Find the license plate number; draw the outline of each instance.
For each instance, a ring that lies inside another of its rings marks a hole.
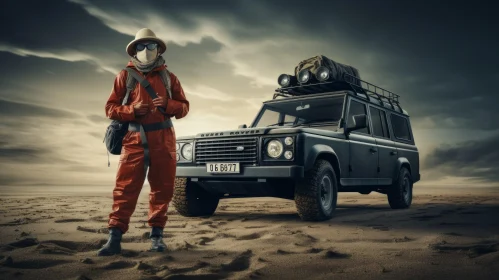
[[[240,169],[239,162],[235,162],[237,163],[206,163],[207,172],[212,173],[240,173]]]

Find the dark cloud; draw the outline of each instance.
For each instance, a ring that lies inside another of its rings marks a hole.
[[[22,147],[16,147],[1,145],[0,148],[0,160],[11,163],[16,162],[26,164],[49,163],[62,163],[73,164],[78,162],[62,158],[57,157],[51,150],[44,148]]]
[[[79,115],[71,112],[59,109],[45,107],[37,105],[17,102],[1,99],[0,100],[0,115],[7,117],[41,117],[64,118],[74,118],[79,117]]]
[[[10,43],[20,47],[44,50],[62,49],[64,50],[75,49],[79,49],[85,46],[93,46],[93,42],[104,42],[118,38],[125,39],[126,36],[115,32],[107,27],[99,20],[91,16],[77,4],[65,0],[41,1],[22,0],[18,1],[12,1],[5,3],[0,11],[0,32],[2,36],[0,43]],[[19,11],[22,11],[22,21],[19,16]],[[103,46],[95,46],[100,48]]]
[[[496,147],[499,142],[499,134],[483,140],[468,141],[454,145],[444,145],[434,150],[425,160],[425,165],[428,170],[437,169],[447,175],[461,177],[474,177],[477,179],[487,181],[499,181],[499,149]]]
[[[43,161],[43,156],[49,154],[48,151],[34,148],[7,147],[0,147],[0,158],[11,161],[16,161],[26,163],[31,163]]]

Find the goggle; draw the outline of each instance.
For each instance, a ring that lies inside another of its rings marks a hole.
[[[137,51],[141,51],[143,50],[147,47],[148,50],[153,50],[157,48],[158,44],[156,43],[142,44],[144,43],[139,43],[136,45],[136,49]]]

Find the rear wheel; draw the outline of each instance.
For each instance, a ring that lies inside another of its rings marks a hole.
[[[173,198],[173,204],[176,210],[183,216],[189,217],[204,216],[211,216],[215,211],[219,202],[219,198],[187,180],[186,178],[175,178],[175,188]]]
[[[305,221],[318,221],[331,219],[337,204],[338,189],[335,171],[334,170],[329,162],[325,160],[317,160],[312,169],[306,172],[304,180],[297,183],[295,189],[295,202],[299,216]]]
[[[403,167],[400,170],[399,175],[397,180],[395,180],[391,188],[387,191],[387,195],[390,207],[393,209],[404,209],[409,208],[412,202],[413,190],[413,185],[410,173],[407,168]]]

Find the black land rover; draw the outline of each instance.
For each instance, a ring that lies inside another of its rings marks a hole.
[[[221,198],[269,196],[295,200],[298,214],[303,220],[314,221],[330,219],[336,207],[338,192],[357,192],[368,195],[371,191],[387,194],[389,206],[394,209],[408,208],[411,204],[413,183],[420,181],[418,149],[415,144],[408,114],[401,107],[397,95],[345,73],[345,80],[321,82],[277,88],[272,100],[266,101],[250,126],[242,125],[236,130],[204,132],[191,137],[178,137],[177,142],[177,167],[173,205],[182,216],[208,216],[213,214]]]

